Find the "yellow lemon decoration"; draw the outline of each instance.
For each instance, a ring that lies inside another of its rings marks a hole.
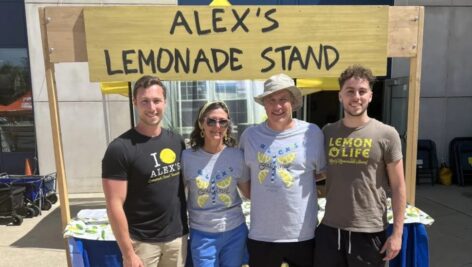
[[[208,188],[209,184],[209,181],[205,181],[201,176],[197,176],[195,180],[196,180],[196,184],[198,188],[199,189],[203,189],[201,190]]]
[[[221,201],[228,207],[230,206],[232,202],[231,197],[227,194],[219,194],[218,197],[220,201]]]
[[[260,184],[264,184],[263,183],[265,180],[269,172],[269,170],[265,169],[263,170],[261,170],[258,174],[258,179],[260,183]]]
[[[292,186],[293,184],[293,178],[292,176],[287,170],[283,169],[278,169],[277,171],[279,175],[280,176],[282,181],[285,185],[287,188]]]
[[[229,184],[230,186],[232,180],[232,176],[230,176],[226,178],[217,182],[216,183],[217,187],[221,189],[223,189],[229,187]]]
[[[295,152],[292,152],[288,154],[283,156],[278,157],[277,160],[279,164],[284,164],[282,165],[288,164],[294,161],[296,154]]]
[[[160,157],[161,161],[167,164],[169,164],[174,163],[176,159],[176,155],[174,151],[168,148],[164,148],[160,153]]]
[[[197,203],[200,208],[203,208],[208,201],[209,199],[209,195],[207,194],[203,194],[205,195],[201,195],[197,197]]]
[[[270,157],[270,156],[265,154],[261,152],[258,152],[257,154],[257,158],[259,163],[265,163],[269,162],[271,158]]]

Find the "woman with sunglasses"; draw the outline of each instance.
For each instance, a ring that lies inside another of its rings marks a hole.
[[[248,170],[245,166],[242,151],[235,147],[236,141],[231,135],[231,122],[228,108],[224,102],[217,101],[207,103],[200,108],[193,131],[190,136],[190,148],[184,151],[182,155],[182,170],[184,182],[188,189],[188,207],[190,222],[190,244],[192,259],[194,267],[212,266],[239,267],[243,264],[243,259],[246,253],[247,228],[241,206],[242,202],[238,192],[238,188],[245,197],[249,197],[249,175]]]

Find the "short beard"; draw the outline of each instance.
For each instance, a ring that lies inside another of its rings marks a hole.
[[[359,117],[364,115],[367,111],[367,107],[360,112],[361,113],[354,114],[350,112],[346,109],[344,109],[344,112],[348,114],[353,117]]]

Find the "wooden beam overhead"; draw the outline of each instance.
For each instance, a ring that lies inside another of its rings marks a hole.
[[[67,7],[61,6],[59,7],[46,7],[45,12],[47,21],[48,41],[50,49],[49,59],[51,63],[70,62],[88,62],[85,38],[85,29],[83,15],[83,11],[84,7]],[[387,57],[412,57],[416,55],[418,43],[418,32],[420,12],[420,7],[406,6],[395,6],[389,8],[388,42],[387,47]]]

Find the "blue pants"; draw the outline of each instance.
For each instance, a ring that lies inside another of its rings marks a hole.
[[[229,231],[220,233],[213,233],[205,232],[193,229],[190,229],[190,241],[191,255],[194,267],[240,267],[244,262],[244,258],[247,257],[247,252],[246,243],[248,231],[246,224],[244,223],[239,226]]]

